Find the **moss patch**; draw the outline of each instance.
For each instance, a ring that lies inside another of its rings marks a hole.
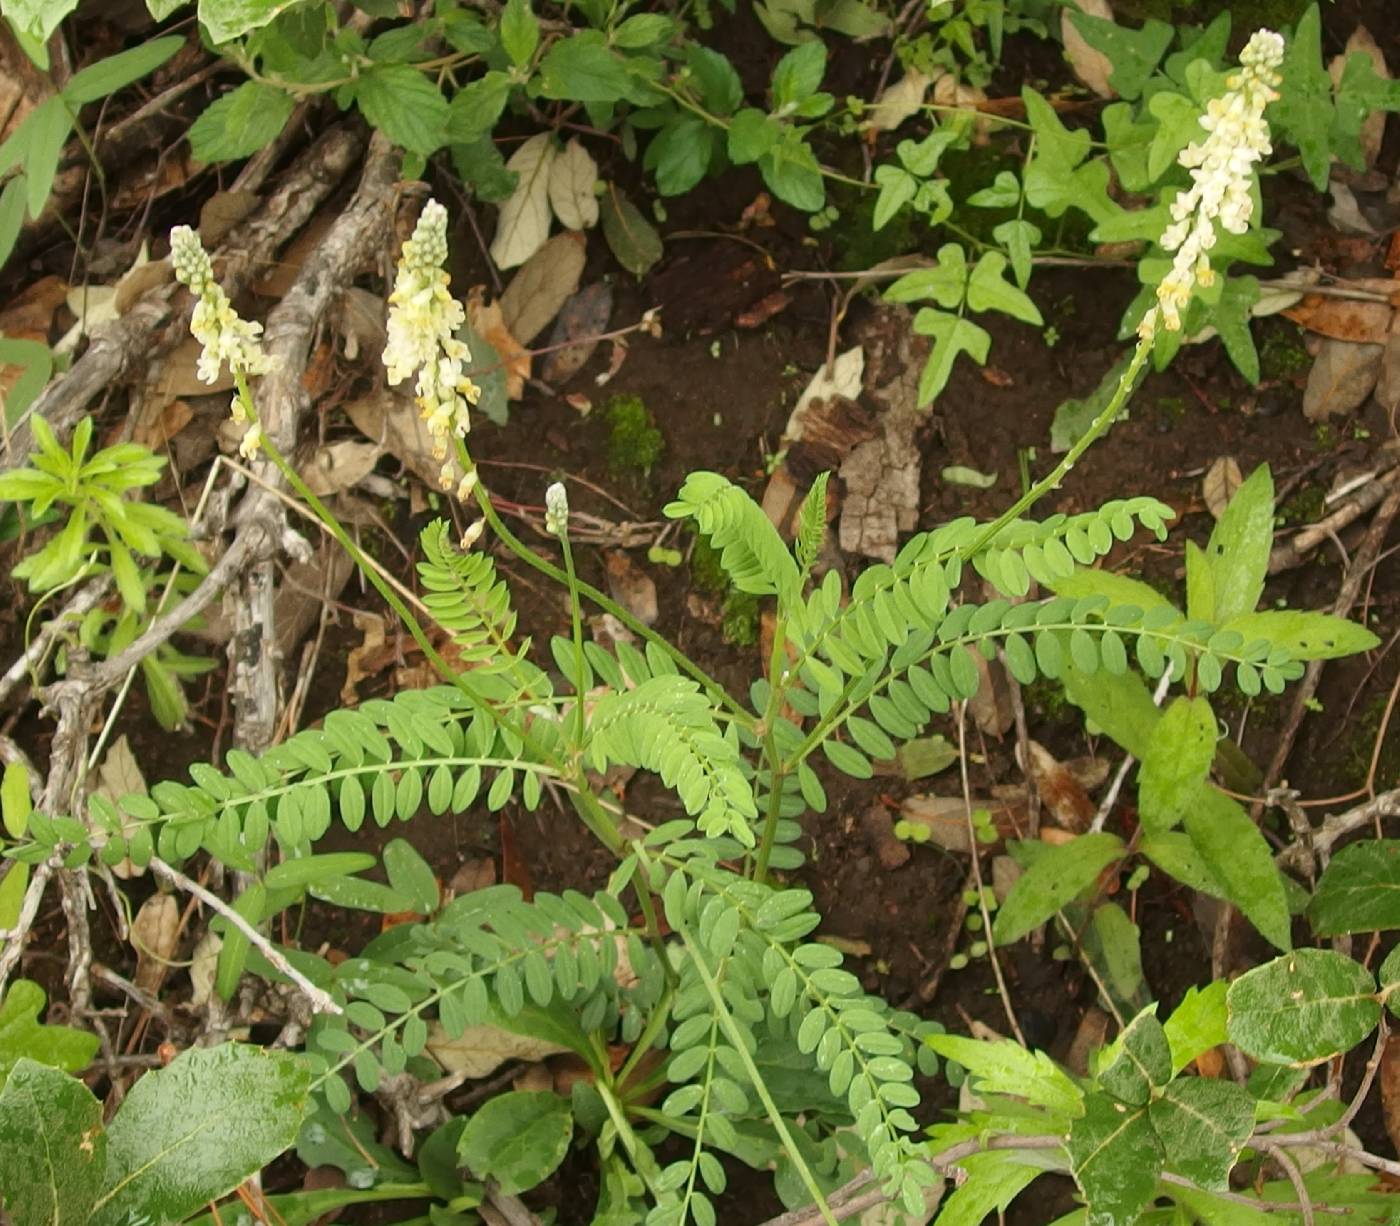
[[[614,478],[633,477],[646,477],[660,460],[665,448],[664,438],[655,425],[654,417],[640,397],[629,395],[619,395],[612,398],[602,410],[608,428],[607,459],[609,472]]]

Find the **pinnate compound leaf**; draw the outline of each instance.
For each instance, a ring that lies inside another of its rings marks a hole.
[[[1381,1010],[1372,973],[1355,961],[1334,951],[1308,948],[1296,950],[1244,974],[1228,988],[1228,1039],[1248,1055],[1266,1063],[1306,1066],[1320,1063],[1351,1049],[1377,1026]]]
[[[1229,1081],[1193,1077],[1177,1079],[1167,1086],[1149,1108],[1149,1118],[1163,1148],[1167,1167],[1202,1187],[1224,1191],[1228,1186],[1228,1176],[1242,1147],[1254,1129],[1254,1101],[1244,1089]]]
[[[0,1184],[5,1208],[16,1223],[87,1223],[101,1187],[106,1161],[107,1139],[102,1126],[102,1107],[82,1082],[55,1068],[23,1058],[13,1068],[0,1096]]]
[[[1124,852],[1123,840],[1112,834],[1101,832],[1082,835],[1069,842],[1045,850],[1025,874],[1018,879],[998,913],[993,930],[996,943],[1001,946],[1016,941],[1050,918],[1091,884],[1108,865],[1121,858]]]
[[[515,1091],[495,1097],[482,1106],[467,1123],[458,1145],[458,1157],[479,1179],[493,1178],[507,1194],[517,1194],[537,1186],[556,1169],[565,1156],[572,1135],[573,1119],[568,1102],[553,1093]]]
[[[1160,1142],[1152,1126],[1146,1106],[1128,1106],[1103,1093],[1093,1093],[1084,1098],[1085,1114],[1072,1123],[1067,1147],[1073,1175],[1087,1202],[1086,1226],[1120,1226],[1133,1221],[1152,1198],[1165,1157]]]
[[[1206,551],[1213,582],[1215,621],[1225,623],[1254,611],[1262,594],[1273,539],[1274,517],[1274,488],[1268,465],[1260,465],[1238,488],[1213,530]]]
[[[229,161],[247,157],[269,144],[281,131],[294,106],[291,96],[267,83],[247,81],[206,108],[191,127],[188,134],[193,155],[202,162],[211,163]]]
[[[1351,933],[1400,928],[1400,839],[1370,839],[1348,845],[1334,855],[1320,878],[1308,912],[1313,928],[1318,936],[1327,937]]]
[[[1203,782],[1183,803],[1183,819],[1186,831],[1206,865],[1213,872],[1228,899],[1234,902],[1260,933],[1280,950],[1291,949],[1291,923],[1283,882],[1266,839],[1238,803]]]
[[[107,1178],[92,1219],[93,1226],[118,1226],[135,1220],[178,1221],[229,1192],[294,1144],[308,1104],[310,1075],[306,1064],[296,1055],[227,1042],[212,1048],[194,1048],[181,1053],[168,1067],[145,1074],[131,1090],[108,1131]]]
[[[940,1205],[937,1217],[939,1226],[980,1226],[987,1221],[996,1220],[999,1212],[1005,1210],[1014,1197],[1042,1173],[1041,1168],[1021,1162],[1009,1151],[989,1151],[973,1154],[959,1164],[969,1177]]]
[[[1189,803],[1207,777],[1213,760],[1218,736],[1216,721],[1209,703],[1203,698],[1187,698],[1182,696],[1171,704],[1153,730],[1139,776],[1139,796],[1140,814],[1145,833],[1164,833],[1179,824]]]
[[[96,1035],[69,1027],[42,1024],[38,1019],[46,999],[43,989],[32,981],[21,979],[12,982],[0,1008],[0,1085],[4,1084],[10,1070],[20,1059],[25,1058],[72,1072],[80,1071],[91,1060],[99,1045]]]

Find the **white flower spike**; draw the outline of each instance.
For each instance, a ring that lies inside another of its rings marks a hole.
[[[566,488],[561,482],[554,482],[547,488],[545,496],[545,527],[547,532],[561,539],[567,535],[569,522],[569,509]]]
[[[214,277],[211,261],[195,231],[186,225],[172,229],[170,237],[172,265],[177,279],[191,290],[197,299],[190,326],[191,332],[203,347],[197,366],[197,375],[202,381],[212,384],[218,380],[221,367],[226,363],[233,375],[254,376],[265,374],[271,369],[272,361],[260,347],[261,324],[241,319],[234,310],[227,296]]]
[[[1161,246],[1175,255],[1172,267],[1157,288],[1157,301],[1139,325],[1139,336],[1149,340],[1160,326],[1172,332],[1181,329],[1181,316],[1196,286],[1209,287],[1215,278],[1208,254],[1217,240],[1216,222],[1228,233],[1245,234],[1254,211],[1252,190],[1255,164],[1271,152],[1269,126],[1262,116],[1267,104],[1277,99],[1284,48],[1282,36],[1262,29],[1252,36],[1240,56],[1241,70],[1227,78],[1227,93],[1210,101],[1199,123],[1207,134],[1205,141],[1191,143],[1179,154],[1178,163],[1191,171],[1192,187],[1178,194],[1171,206],[1172,224],[1162,235]]]
[[[429,200],[420,214],[413,236],[403,244],[387,324],[387,343],[382,356],[390,385],[397,385],[416,373],[416,399],[432,438],[435,458],[444,461],[441,476],[444,490],[452,488],[452,464],[447,459],[449,440],[453,434],[464,438],[470,429],[469,406],[479,401],[480,389],[463,372],[463,363],[471,358],[467,346],[455,336],[465,322],[465,310],[449,291],[450,277],[441,266],[447,258],[447,214],[440,202]]]

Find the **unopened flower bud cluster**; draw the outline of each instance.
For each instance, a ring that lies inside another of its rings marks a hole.
[[[240,318],[223,289],[215,280],[211,261],[197,233],[187,225],[173,228],[170,237],[172,266],[177,280],[190,289],[197,300],[190,324],[191,333],[203,348],[197,363],[197,378],[209,384],[217,382],[223,364],[236,377],[258,376],[267,373],[274,363],[261,347],[262,324]],[[245,433],[240,444],[240,453],[248,460],[255,455],[262,438],[261,426],[254,422]],[[248,418],[240,393],[232,401],[232,417],[237,424],[244,424]]]
[[[464,374],[463,363],[471,358],[467,346],[455,336],[465,322],[465,310],[449,291],[450,277],[442,267],[447,257],[447,212],[440,203],[432,199],[423,207],[412,237],[403,244],[395,285],[391,294],[384,359],[389,383],[397,385],[416,373],[416,396],[421,415],[432,437],[435,458],[444,462],[441,473],[442,488],[451,489],[452,465],[447,460],[449,441],[454,434],[465,438],[470,426],[469,409],[480,398],[480,389]]]
[[[1203,141],[1190,143],[1179,155],[1178,163],[1191,171],[1192,187],[1178,194],[1171,207],[1172,223],[1162,235],[1161,246],[1175,254],[1172,267],[1157,288],[1157,302],[1138,327],[1140,336],[1150,339],[1159,325],[1172,332],[1181,329],[1181,315],[1197,286],[1208,287],[1215,281],[1209,254],[1217,239],[1216,224],[1233,235],[1246,233],[1253,213],[1252,189],[1255,164],[1271,152],[1269,127],[1263,116],[1267,104],[1276,100],[1285,43],[1279,34],[1262,29],[1252,36],[1240,56],[1240,70],[1227,79],[1227,93],[1210,101],[1199,123],[1208,135]]]

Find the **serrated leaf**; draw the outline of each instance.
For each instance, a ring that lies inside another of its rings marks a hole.
[[[1344,847],[1333,855],[1319,881],[1308,912],[1315,933],[1321,937],[1400,928],[1400,839],[1368,839]]]
[[[366,119],[396,145],[411,153],[426,157],[447,143],[449,107],[446,99],[435,83],[423,73],[404,64],[389,63],[375,66],[359,76],[355,88],[355,98]]]
[[[549,181],[551,166],[557,152],[551,133],[542,131],[524,142],[506,163],[506,170],[517,176],[515,189],[501,207],[495,236],[490,248],[491,257],[499,268],[504,269],[524,264],[548,239],[552,216],[549,201]]]
[[[1084,1099],[1084,1114],[1072,1123],[1066,1148],[1070,1158],[1072,1174],[1087,1203],[1086,1226],[1116,1226],[1133,1221],[1152,1198],[1164,1160],[1163,1149],[1150,1122],[1146,1106],[1129,1107],[1102,1093],[1092,1093]]]
[[[634,87],[624,60],[608,47],[606,40],[600,31],[584,30],[553,42],[540,65],[539,80],[542,94],[548,98],[598,104],[614,103],[628,98]]]
[[[1350,1050],[1373,1030],[1380,1018],[1375,979],[1364,966],[1335,951],[1307,948],[1296,950],[1248,972],[1231,984],[1227,995],[1229,1040],[1251,1057],[1267,1063],[1301,1066],[1315,1065]]]
[[[1253,611],[1262,595],[1273,538],[1274,518],[1274,488],[1268,465],[1260,465],[1241,485],[1214,527],[1206,549],[1214,589],[1214,620],[1222,624]]]
[[[5,1207],[16,1224],[88,1222],[101,1187],[107,1160],[107,1138],[102,1125],[102,1107],[82,1082],[54,1068],[26,1058],[16,1063],[0,1095],[0,1182]]]
[[[191,127],[188,134],[192,153],[198,160],[208,163],[224,162],[247,157],[269,144],[281,131],[294,106],[292,98],[282,90],[266,83],[247,81],[206,108]]]
[[[457,1151],[460,1161],[480,1179],[493,1178],[505,1193],[515,1195],[537,1186],[556,1169],[566,1154],[573,1130],[573,1119],[568,1102],[553,1093],[513,1092],[493,1097],[473,1115],[462,1132]]]
[[[214,45],[222,44],[268,24],[282,12],[296,5],[301,0],[199,0],[198,17]]]
[[[1049,847],[1038,855],[1034,864],[1018,879],[997,913],[993,931],[997,945],[1005,945],[1019,939],[1046,921],[1089,886],[1107,866],[1122,857],[1125,845],[1116,835],[1100,832],[1082,835],[1066,843]]]
[[[117,1226],[134,1220],[179,1221],[208,1202],[219,1199],[293,1145],[308,1104],[310,1077],[308,1067],[299,1055],[226,1042],[211,1048],[193,1048],[181,1053],[169,1066],[144,1075],[128,1094],[108,1131],[108,1160],[104,1190],[94,1209],[93,1226]]]
[[[1032,1052],[1011,1041],[987,1042],[950,1034],[935,1033],[924,1036],[925,1044],[946,1058],[959,1064],[975,1077],[979,1088],[987,1093],[1016,1095],[1065,1117],[1079,1115],[1083,1093],[1068,1076],[1043,1052]]]
[[[1152,732],[1139,776],[1140,815],[1146,834],[1164,833],[1180,823],[1187,804],[1194,800],[1200,785],[1207,779],[1215,753],[1218,731],[1213,711],[1205,698],[1178,698],[1168,707]]]

